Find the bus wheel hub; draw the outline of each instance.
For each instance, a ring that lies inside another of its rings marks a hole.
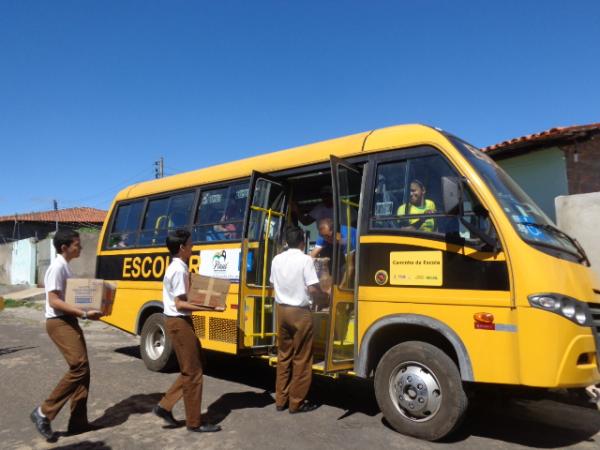
[[[431,419],[439,409],[442,397],[441,392],[441,388],[434,375],[427,367],[419,363],[413,362],[401,364],[392,374],[390,388],[391,397],[401,414],[412,420],[421,421],[425,421]]]

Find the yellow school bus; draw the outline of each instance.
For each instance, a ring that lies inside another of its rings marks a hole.
[[[582,387],[600,381],[598,347],[600,332],[600,282],[594,277],[585,254],[576,241],[558,229],[508,175],[481,151],[445,131],[422,125],[399,125],[281,151],[129,186],[115,197],[98,246],[97,277],[117,282],[118,287],[112,315],[103,320],[132,334],[141,335],[141,352],[147,367],[161,371],[172,361],[173,352],[163,326],[161,281],[170,260],[164,241],[169,229],[185,227],[191,231],[195,245],[190,270],[231,280],[226,312],[193,313],[194,328],[204,348],[237,355],[254,355],[273,360],[276,347],[276,319],[269,273],[271,258],[283,249],[282,230],[292,222],[305,230],[310,249],[319,238],[316,218],[330,215],[336,235],[328,249],[330,259],[321,259],[322,281],[331,284],[329,303],[314,308],[314,372],[333,375],[344,374],[374,379],[376,398],[386,419],[399,432],[429,440],[436,440],[456,429],[467,408],[466,384],[472,382],[554,388]]]

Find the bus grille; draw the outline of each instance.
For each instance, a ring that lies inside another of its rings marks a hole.
[[[200,339],[204,339],[206,336],[206,317],[204,316],[192,315],[193,324],[195,331],[196,336]]]
[[[233,344],[237,343],[237,337],[238,329],[236,320],[216,318],[210,316],[209,321],[209,339]]]
[[[596,346],[597,364],[600,369],[600,304],[596,303],[588,303],[592,318],[592,329],[594,333],[596,340]]]

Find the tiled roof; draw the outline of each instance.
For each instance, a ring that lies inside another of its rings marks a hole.
[[[600,123],[592,123],[594,124],[552,128],[541,132],[518,137],[489,146],[482,149],[485,152],[494,155],[518,148],[531,147],[538,146],[549,141],[564,142],[572,141],[579,138],[583,138],[593,133],[600,133]]]
[[[75,222],[86,223],[102,223],[106,217],[107,211],[86,207],[71,208],[38,212],[0,216],[0,222],[12,222],[16,220],[20,222],[67,222],[71,223]]]

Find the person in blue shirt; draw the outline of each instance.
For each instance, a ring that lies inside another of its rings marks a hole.
[[[311,253],[311,257],[332,257],[334,232],[333,227],[333,222],[331,218],[323,218],[318,223],[319,236]],[[342,254],[347,254],[353,252],[356,248],[356,229],[352,227],[342,226],[340,231],[337,235],[338,244],[342,247]],[[350,239],[348,239],[348,234],[350,235]],[[347,233],[349,229],[351,233]]]

